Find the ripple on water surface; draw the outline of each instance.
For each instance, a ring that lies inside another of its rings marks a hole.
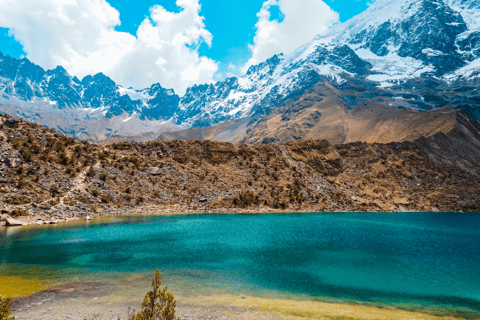
[[[73,274],[121,274],[149,272],[157,268],[170,275],[209,288],[216,292],[233,293],[245,292],[255,295],[300,295],[304,297],[354,300],[385,303],[401,302],[406,304],[445,305],[480,310],[480,231],[480,216],[472,214],[405,213],[379,214],[300,214],[151,217],[119,218],[83,225],[23,229],[0,236],[0,254],[3,266],[0,274],[5,275],[6,266],[42,266],[59,270],[69,276]],[[31,278],[35,278],[35,271],[31,271]]]

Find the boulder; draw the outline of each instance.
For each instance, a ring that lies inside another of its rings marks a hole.
[[[21,160],[17,158],[13,157],[9,158],[6,158],[6,164],[11,168],[16,168],[20,166],[21,162]]]
[[[161,175],[162,174],[162,170],[158,167],[151,167],[147,169],[147,171],[150,175],[157,176]]]
[[[4,124],[8,127],[10,128],[14,128],[18,127],[18,121],[15,119],[11,118],[6,120],[5,120]]]
[[[91,221],[93,219],[89,216],[87,216],[86,219],[87,221]]]
[[[6,226],[23,226],[24,224],[23,222],[15,219],[6,219]]]

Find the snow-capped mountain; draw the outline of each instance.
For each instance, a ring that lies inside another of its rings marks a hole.
[[[448,5],[441,1],[421,0],[391,1],[379,0],[364,12],[346,23],[333,28],[327,36],[332,36],[332,41],[349,44],[359,53],[362,58],[371,59],[373,54],[378,57],[385,57],[389,55],[397,55],[401,58],[411,58],[422,62],[423,72],[431,71],[438,75],[442,75],[463,66],[469,57],[464,57],[458,50],[455,44],[457,37],[468,29],[466,24],[460,13],[451,9]],[[389,72],[388,68],[379,71]]]
[[[259,113],[263,114],[270,109],[280,105],[285,98],[308,88],[313,84],[312,77],[316,79],[319,74],[339,83],[345,81],[343,77],[366,74],[371,66],[368,62],[362,61],[347,45],[337,46],[317,46],[314,51],[296,56],[276,55],[265,62],[251,67],[242,78],[229,78],[221,82],[190,87],[182,98],[176,95],[173,90],[164,89],[160,84],[154,84],[149,88],[141,90],[126,89],[118,85],[108,77],[101,73],[94,76],[87,76],[81,80],[71,76],[61,67],[46,71],[25,59],[17,60],[5,55],[0,55],[0,92],[7,101],[12,96],[31,103],[47,103],[59,109],[74,109],[102,115],[107,118],[136,116],[141,120],[153,121],[157,120],[171,122],[183,128],[195,126],[206,126]]]
[[[448,78],[463,68],[470,70],[472,65],[476,65],[480,49],[479,33],[480,23],[480,2],[476,0],[405,0],[401,1],[379,0],[364,12],[343,24],[338,25],[333,28],[325,35],[317,37],[317,41],[328,41],[347,44],[363,59],[371,62],[374,67],[372,71],[380,74],[370,76],[372,80],[394,80],[417,77],[425,73],[431,73]]]
[[[172,90],[165,90],[157,83],[150,88],[140,91],[136,91],[132,89],[125,89],[118,85],[110,78],[101,73],[91,76],[86,76],[80,81],[77,77],[73,77],[61,66],[54,69],[45,71],[25,58],[21,60],[14,59],[0,53],[0,89],[5,95],[17,97],[25,101],[34,102],[39,100],[56,106],[60,109],[71,108],[81,108],[89,110],[102,111],[106,117],[110,117],[124,113],[132,113],[146,108],[144,118],[157,119],[167,117],[171,117],[173,113],[168,111],[169,107],[178,102]],[[149,113],[155,114],[153,118]]]
[[[268,109],[280,106],[291,97],[308,89],[320,81],[328,80],[338,85],[340,90],[348,82],[355,81],[385,88],[395,86],[397,90],[409,90],[421,100],[425,101],[424,95],[432,95],[428,87],[432,81],[446,84],[457,81],[450,89],[466,86],[463,82],[480,78],[480,0],[377,0],[375,4],[359,15],[344,23],[335,26],[287,56],[278,55],[257,66],[252,66],[244,76],[213,85],[197,87],[181,100],[181,126],[209,125],[234,118],[267,113]],[[431,101],[423,107],[427,109],[463,103],[463,107],[470,108],[469,102],[461,101],[450,94],[440,103]],[[417,82],[416,87],[401,85],[413,80]],[[469,112],[475,118],[477,113]],[[445,88],[438,93],[449,90]]]
[[[246,74],[238,78],[234,77],[215,83],[195,86],[188,89],[183,98],[157,84],[142,90],[124,89],[102,73],[80,79],[71,76],[61,67],[46,71],[26,59],[18,60],[0,54],[0,110],[34,120],[40,119],[70,134],[85,133],[84,137],[101,132],[103,138],[130,131],[134,134],[155,131],[186,129],[193,127],[207,127],[231,120],[249,117],[258,119],[297,97],[319,83],[329,82],[339,90],[361,85],[363,94],[360,99],[373,96],[382,96],[388,105],[403,108],[429,109],[446,106],[462,109],[478,120],[480,113],[476,107],[479,98],[476,90],[480,76],[480,0],[378,0],[364,12],[344,23],[336,25],[289,55],[278,54],[265,62],[251,67]],[[50,116],[58,111],[65,120],[60,124],[43,116],[47,109]],[[360,103],[352,99],[345,97],[346,104]],[[100,121],[102,125],[91,125]],[[69,118],[69,112],[75,116]]]

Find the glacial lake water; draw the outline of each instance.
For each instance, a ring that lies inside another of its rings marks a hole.
[[[462,308],[480,312],[480,214],[412,213],[303,213],[298,214],[240,215],[211,215],[156,217],[131,217],[117,218],[95,223],[36,228],[2,229],[0,235],[0,275],[14,275],[24,269],[33,277],[36,269],[49,268],[87,273],[134,273],[151,272],[158,268],[165,273],[216,288],[216,292],[261,295],[295,295],[317,299],[413,305],[442,308]]]

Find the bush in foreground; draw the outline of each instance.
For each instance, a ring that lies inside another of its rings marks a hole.
[[[161,275],[158,268],[152,282],[152,291],[147,292],[142,303],[141,311],[128,319],[131,320],[180,320],[175,315],[176,302],[172,294],[168,292],[168,287],[160,288],[161,284]]]
[[[2,299],[0,296],[0,320],[15,320],[15,317],[10,317],[8,316],[12,314],[11,307],[11,300],[7,298],[8,299]]]

